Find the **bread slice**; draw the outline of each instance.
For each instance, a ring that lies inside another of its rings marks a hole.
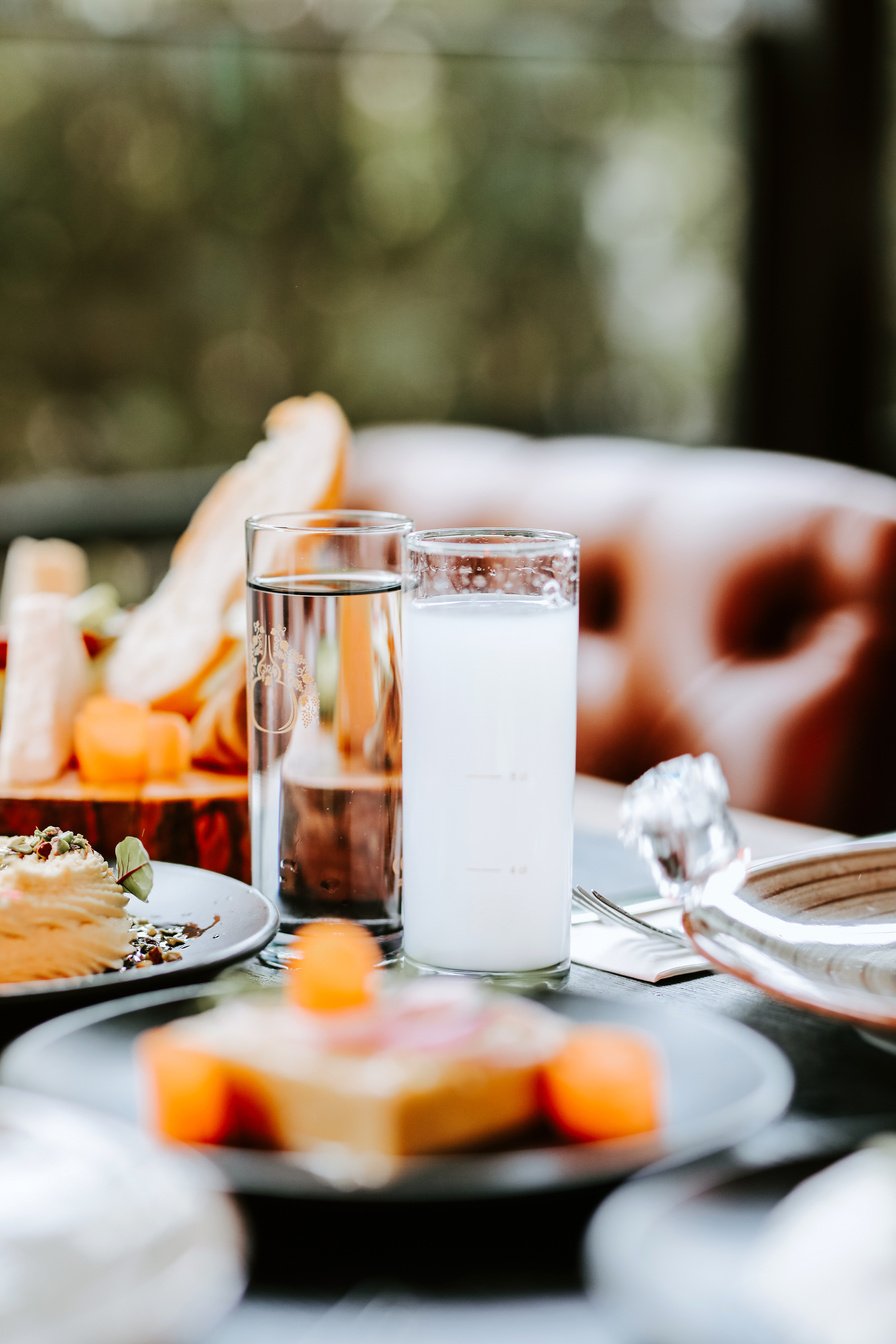
[[[306,398],[294,397],[274,408],[267,420],[268,438],[254,447],[246,459],[225,472],[200,505],[173,551],[171,567],[156,592],[132,613],[105,666],[105,687],[111,695],[147,703],[158,709],[173,710],[192,718],[203,704],[203,687],[217,665],[242,646],[228,627],[228,612],[244,593],[245,569],[244,523],[249,515],[335,507],[339,501],[350,438],[348,423],[336,402],[320,392]]]
[[[239,647],[221,661],[202,688],[202,705],[191,723],[191,756],[196,764],[237,772],[246,768],[248,757],[246,695],[246,660],[244,647]]]
[[[13,603],[17,597],[38,592],[60,593],[70,597],[80,594],[89,584],[87,555],[80,546],[70,541],[56,538],[38,539],[21,535],[12,541],[7,552],[0,595],[0,623],[8,623]]]
[[[68,597],[57,593],[32,593],[14,599],[8,624],[8,650],[2,726],[0,733],[0,780],[5,783],[31,785],[53,780],[65,769],[72,755],[74,717],[89,688],[88,659],[82,637],[68,616]]]

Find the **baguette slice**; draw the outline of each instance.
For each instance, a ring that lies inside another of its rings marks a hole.
[[[72,755],[74,715],[88,692],[89,664],[82,637],[67,615],[68,598],[58,593],[35,593],[18,597],[12,604],[8,630],[8,653],[2,730],[0,734],[0,781],[28,785],[54,780],[66,767]]]
[[[132,613],[105,666],[106,688],[111,695],[147,703],[156,709],[177,711],[192,719],[203,703],[202,687],[216,666],[240,645],[228,628],[227,613],[244,594],[245,573],[244,522],[249,515],[334,507],[338,504],[351,431],[338,404],[322,393],[305,398],[293,398],[274,409],[269,418],[271,436],[254,447],[246,459],[226,472],[203,500],[174,549],[170,569],[154,594]]]
[[[87,588],[89,580],[86,554],[80,546],[68,540],[52,538],[38,540],[27,536],[19,536],[12,541],[7,552],[0,595],[0,623],[8,623],[14,601],[20,596],[40,592],[60,593],[70,597],[76,596]]]
[[[246,656],[244,647],[240,646],[217,666],[202,691],[203,703],[191,723],[191,748],[193,761],[198,765],[238,772],[245,769],[248,759],[246,692]]]

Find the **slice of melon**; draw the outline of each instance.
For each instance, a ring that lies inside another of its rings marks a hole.
[[[192,717],[202,705],[202,686],[216,665],[234,649],[234,639],[227,626],[227,612],[243,593],[245,577],[244,523],[253,514],[330,508],[338,504],[350,438],[349,427],[338,404],[323,393],[282,403],[269,417],[271,437],[253,448],[247,459],[224,474],[202,502],[173,551],[171,568],[154,594],[132,613],[105,666],[105,686],[112,695],[127,697]]]
[[[80,777],[86,782],[98,784],[137,783],[147,779],[175,779],[190,769],[190,728],[183,716],[174,713],[150,711],[146,706],[103,695],[88,697],[74,720],[74,745]]]
[[[148,1123],[159,1137],[181,1142],[210,1144],[222,1143],[229,1137],[233,1128],[233,1107],[232,1088],[225,1063],[198,1049],[183,1045],[164,1027],[147,1031],[137,1039],[137,1057],[147,1084]]]
[[[84,781],[104,784],[142,781],[146,776],[149,709],[145,706],[103,696],[88,698],[76,717],[74,727],[74,747],[80,775]]]
[[[373,936],[359,925],[347,920],[320,920],[306,924],[295,941],[296,959],[289,968],[286,989],[288,999],[307,1011],[327,1014],[359,1009],[370,1005],[376,996],[378,975],[382,954]]]
[[[544,1065],[542,1076],[543,1098],[546,1112],[561,1132],[579,1141],[622,1138],[658,1129],[662,1122],[662,1063],[655,1044],[640,1032],[603,1025],[588,1025],[575,1027],[556,1056]]]
[[[175,779],[187,771],[191,762],[191,741],[189,725],[183,715],[167,712],[151,712],[148,721],[146,770],[149,779]]]
[[[57,593],[33,593],[15,598],[10,612],[8,631],[8,654],[2,730],[0,734],[0,780],[12,784],[39,784],[56,778],[67,766],[72,753],[75,712],[87,693],[89,673],[87,654],[80,634],[68,616],[68,597]]]

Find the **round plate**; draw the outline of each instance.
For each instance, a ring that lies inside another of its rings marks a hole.
[[[608,1337],[622,1344],[717,1344],[790,1344],[760,1306],[742,1274],[774,1208],[797,1184],[853,1150],[858,1142],[889,1126],[886,1116],[843,1122],[787,1122],[776,1131],[739,1145],[729,1157],[680,1171],[639,1177],[609,1195],[592,1220],[586,1237],[584,1257],[586,1279]]]
[[[153,862],[154,887],[146,903],[131,896],[127,913],[161,924],[195,924],[206,931],[186,942],[181,960],[127,970],[106,972],[80,977],[0,984],[0,1021],[18,1005],[32,1009],[48,1007],[55,1013],[84,1002],[141,992],[150,987],[206,980],[228,965],[246,959],[261,950],[276,934],[280,920],[276,908],[262,893],[236,879],[210,871],[166,862]]]
[[[828,847],[754,865],[744,885],[734,892],[710,885],[699,905],[685,913],[682,922],[697,950],[716,966],[793,1005],[839,1018],[871,1030],[896,1031],[896,845],[891,840],[858,842]]]
[[[219,1173],[193,1154],[165,1148],[114,1119],[43,1097],[0,1089],[0,1182],[3,1188],[0,1246],[3,1291],[0,1295],[0,1338],[42,1344],[62,1340],[72,1344],[182,1344],[207,1337],[209,1331],[239,1299],[245,1286],[244,1239],[240,1221],[230,1201],[221,1193]]]
[[[572,1021],[614,1024],[643,1031],[655,1042],[664,1064],[666,1124],[659,1130],[630,1139],[581,1144],[518,1145],[501,1150],[405,1160],[388,1182],[369,1189],[334,1184],[306,1156],[210,1147],[204,1151],[222,1167],[232,1188],[242,1193],[383,1200],[456,1199],[570,1188],[615,1179],[656,1161],[681,1162],[722,1149],[760,1128],[786,1108],[792,1091],[792,1070],[778,1049],[749,1028],[722,1017],[670,1008],[665,1003],[601,1000],[556,993],[543,1001]],[[239,987],[223,985],[142,997],[124,1004],[104,1004],[44,1024],[15,1041],[0,1061],[0,1076],[7,1082],[86,1103],[132,1119],[140,1114],[140,1087],[132,1046],[141,1030],[208,1009]]]

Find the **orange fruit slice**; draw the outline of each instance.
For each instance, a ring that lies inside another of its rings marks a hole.
[[[163,1027],[144,1032],[139,1038],[136,1047],[141,1071],[146,1080],[149,1105],[148,1121],[151,1128],[162,1137],[185,1143],[223,1143],[228,1137],[233,1127],[232,1089],[225,1064],[221,1060],[178,1044]]]
[[[169,712],[151,712],[148,718],[146,772],[149,779],[174,778],[189,769],[191,761],[191,736],[189,724],[182,715]]]
[[[624,1137],[657,1129],[661,1121],[662,1069],[656,1048],[640,1033],[612,1027],[585,1026],[573,1029],[559,1053],[543,1067],[542,1081],[545,1110],[561,1133],[576,1140],[593,1140]]]
[[[79,772],[85,781],[100,784],[140,782],[147,778],[173,778],[186,771],[190,766],[191,744],[189,725],[181,715],[151,711],[145,706],[103,695],[88,697],[77,714],[74,725],[74,746]]]
[[[303,1009],[318,1013],[329,1013],[364,1007],[373,1001],[376,989],[376,971],[381,958],[381,952],[374,938],[363,928],[348,921],[324,920],[304,926],[296,941],[296,959],[290,969],[287,981],[287,992],[289,999]]]
[[[76,716],[74,723],[74,749],[82,779],[94,783],[140,782],[145,776],[146,770],[149,711],[145,706],[103,696],[89,697]]]

